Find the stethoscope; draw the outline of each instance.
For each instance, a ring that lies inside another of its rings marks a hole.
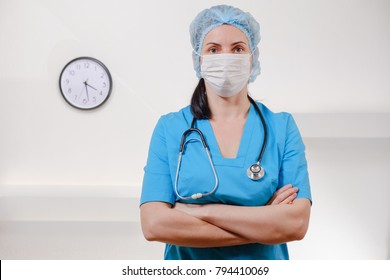
[[[191,127],[182,134],[178,159],[178,163],[176,171],[175,181],[174,188],[176,194],[181,200],[197,199],[214,194],[218,186],[218,177],[215,168],[214,164],[210,155],[210,152],[203,134],[199,129],[195,128],[195,123],[196,119],[192,118]],[[180,196],[178,189],[178,185],[179,173],[184,149],[187,143],[194,141],[198,141],[202,143],[203,148],[204,148],[211,166],[214,176],[215,180],[215,184],[211,191],[204,193],[195,193],[190,196]],[[257,162],[248,167],[246,173],[248,177],[252,180],[258,180],[264,177],[265,173],[264,168],[261,167],[261,162],[265,149],[267,141],[268,136],[266,123],[262,114],[258,106],[254,100],[248,95],[248,98],[253,106],[260,117],[264,133],[264,138],[262,146],[258,157]],[[196,138],[186,139],[189,134],[194,132],[199,135],[200,139]]]

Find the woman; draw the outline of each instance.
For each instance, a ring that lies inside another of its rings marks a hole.
[[[258,59],[259,25],[251,15],[231,6],[220,5],[201,11],[191,24],[190,31],[195,71],[200,79],[192,97],[191,105],[177,112],[162,116],[156,126],[151,140],[148,159],[145,171],[140,207],[142,227],[146,240],[166,242],[165,259],[289,259],[286,242],[303,239],[308,227],[311,203],[311,197],[304,146],[293,118],[287,113],[274,113],[261,103],[254,102],[248,93],[248,83],[253,82],[260,72]]]

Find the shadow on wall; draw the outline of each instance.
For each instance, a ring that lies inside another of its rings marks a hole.
[[[387,254],[385,258],[388,260],[390,260],[390,221],[388,224],[387,242]],[[390,212],[389,210],[388,214]]]
[[[390,219],[387,219],[389,220],[388,222],[387,235],[386,246],[387,252],[384,253],[387,255],[383,256],[386,258],[384,259],[390,260]],[[389,207],[389,211],[390,209],[390,205],[388,205]],[[387,212],[390,213],[390,211]],[[390,218],[390,216],[388,216],[389,218]]]

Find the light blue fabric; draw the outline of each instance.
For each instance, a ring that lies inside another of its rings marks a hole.
[[[228,24],[236,27],[242,31],[246,36],[248,40],[252,54],[252,69],[249,82],[253,82],[260,73],[259,52],[257,45],[260,41],[260,28],[259,23],[255,20],[251,14],[234,7],[226,5],[218,5],[202,11],[197,15],[190,25],[190,37],[192,46],[194,51],[192,55],[194,68],[199,79],[201,78],[200,67],[200,58],[199,54],[201,53],[204,39],[208,32],[209,32],[216,27],[224,24]]]
[[[232,205],[251,206],[261,206],[266,204],[278,188],[290,183],[299,188],[298,198],[306,198],[311,200],[311,194],[304,145],[297,127],[291,115],[287,113],[273,113],[265,106],[259,103],[259,107],[263,114],[268,127],[268,141],[262,161],[266,174],[260,181],[252,181],[246,175],[246,169],[257,160],[263,140],[263,130],[259,116],[252,104],[247,118],[237,157],[233,159],[223,158],[221,154],[209,120],[196,120],[196,126],[204,133],[218,176],[219,184],[215,194],[196,200],[180,201],[186,203],[220,203]],[[174,185],[180,142],[183,132],[189,128],[192,120],[192,115],[189,106],[180,111],[162,116],[156,126],[151,140],[149,154],[145,170],[142,193],[140,203],[155,201],[160,201],[172,204],[180,200],[175,196]],[[165,259],[288,259],[287,244],[274,245],[250,244],[246,245],[214,248],[192,248],[170,245],[166,245]],[[205,152],[200,143],[195,141],[186,146],[182,161],[181,171],[179,179],[179,191],[181,196],[188,196],[196,192],[207,192],[211,190],[215,181]],[[191,134],[187,139],[199,136]]]

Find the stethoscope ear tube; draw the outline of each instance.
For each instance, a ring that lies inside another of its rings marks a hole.
[[[191,127],[183,133],[180,144],[180,152],[181,154],[184,150],[185,138],[186,140],[187,135],[191,133],[191,132],[195,132],[199,134],[200,138],[201,141],[204,148],[207,148],[207,145],[204,137],[202,132],[199,129]]]

